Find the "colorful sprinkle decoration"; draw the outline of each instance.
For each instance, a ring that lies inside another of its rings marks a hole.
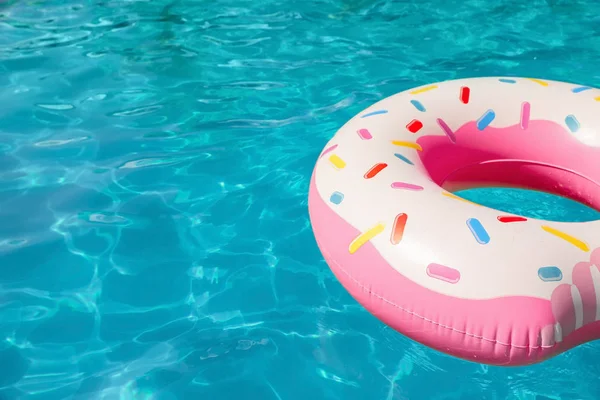
[[[588,252],[590,249],[588,245],[582,241],[566,233],[551,227],[547,226],[540,227],[545,231],[558,237],[564,240],[577,247],[583,251]]]
[[[428,265],[426,272],[428,276],[450,283],[454,284],[460,281],[460,273],[457,269],[434,263]]]
[[[488,126],[489,126],[494,119],[495,119],[496,115],[494,111],[490,109],[485,112],[476,123],[479,130],[483,130]]]
[[[460,90],[459,97],[460,101],[464,104],[468,104],[469,103],[470,95],[470,88],[468,87],[461,87]]]
[[[474,218],[467,219],[467,225],[477,242],[481,244],[486,244],[490,242],[490,237],[488,233],[485,229],[482,224],[479,220]]]
[[[338,156],[336,154],[332,154],[329,158],[330,163],[337,169],[340,170],[344,168],[345,168],[346,164],[344,160],[343,160]]]
[[[364,245],[372,239],[383,232],[385,228],[384,224],[379,223],[371,228],[360,235],[350,243],[349,248],[349,254],[353,254]]]
[[[399,146],[411,148],[420,151],[422,151],[422,147],[417,143],[413,142],[401,141],[392,141],[392,144],[396,146]]]
[[[404,213],[400,213],[395,218],[390,240],[393,245],[396,245],[400,243],[403,237],[404,232],[406,225],[408,216]]]
[[[433,90],[439,87],[436,85],[432,85],[430,86],[425,87],[418,89],[416,89],[410,92],[410,94],[416,95],[414,94],[419,94]]]
[[[372,134],[370,133],[368,129],[363,128],[358,130],[357,133],[361,139],[365,140],[369,140],[373,138]]]
[[[475,205],[480,206],[479,204],[471,202],[471,201],[461,197],[457,196],[452,193],[447,192],[443,191],[445,192],[442,192],[442,195],[447,197],[450,198],[457,200]]]
[[[336,191],[337,192],[332,193],[330,197],[330,202],[337,205],[341,204],[344,198],[344,194],[340,192]]]
[[[377,164],[376,164],[370,169],[365,173],[364,177],[365,179],[369,179],[373,178],[389,165],[385,163],[379,163]]]
[[[423,124],[421,121],[414,119],[413,120],[409,122],[406,126],[407,130],[408,130],[412,133],[417,133],[419,130],[423,128]]]
[[[361,118],[365,118],[377,115],[386,114],[389,112],[386,110],[377,110],[379,111],[374,111],[366,114],[362,116],[361,117]]]
[[[527,218],[518,216],[498,216],[497,218],[500,222],[504,223],[519,222],[523,222],[527,221]]]
[[[538,269],[538,275],[541,280],[547,282],[553,282],[562,280],[563,276],[562,271],[558,267],[554,266],[545,266],[547,267],[542,267]]]
[[[575,93],[580,93],[584,91],[586,91],[592,89],[591,87],[583,86],[579,86],[581,87],[576,87],[572,89],[572,92]]]
[[[456,143],[456,137],[454,133],[444,120],[440,119],[439,117],[436,121],[442,130],[446,135],[452,143]]]
[[[414,163],[410,160],[401,154],[397,153],[395,153],[394,156],[401,160],[410,165],[414,165]]]
[[[335,144],[325,149],[322,153],[320,157],[321,158],[327,154],[331,152],[337,148],[338,146],[338,144]]]
[[[523,129],[527,129],[529,124],[530,116],[530,111],[531,107],[529,102],[523,102],[521,106],[520,127]]]
[[[549,83],[545,81],[539,79],[529,78],[527,79],[538,84],[545,87],[549,86]]]
[[[574,115],[568,115],[565,119],[565,123],[569,129],[570,131],[574,133],[578,131],[580,127],[580,125],[578,121]]]
[[[411,104],[419,111],[422,112],[426,112],[426,108],[424,107],[422,103],[417,100],[411,100]]]
[[[402,182],[393,182],[390,186],[394,189],[403,189],[416,191],[420,191],[424,189],[423,187],[418,185]]]

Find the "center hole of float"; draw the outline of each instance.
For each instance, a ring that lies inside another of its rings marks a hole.
[[[575,172],[552,165],[522,160],[491,160],[486,162],[462,167],[452,172],[439,182],[440,186],[460,197],[476,203],[508,213],[525,217],[560,222],[584,222],[600,220],[600,185],[586,177]]]
[[[539,219],[567,222],[591,221],[600,219],[600,168],[597,163],[599,151],[590,149],[571,137],[570,133],[557,123],[543,120],[530,120],[527,129],[517,125],[499,128],[486,127],[482,129],[474,122],[466,122],[456,130],[450,138],[440,135],[423,135],[416,141],[421,147],[419,158],[433,182],[450,192],[464,196],[477,203],[513,214]],[[485,193],[482,188],[488,188]]]
[[[557,195],[533,190],[501,187],[485,187],[468,189],[454,192],[454,194],[469,201],[507,213],[525,217],[558,222],[584,222],[600,220],[600,212],[579,202]]]

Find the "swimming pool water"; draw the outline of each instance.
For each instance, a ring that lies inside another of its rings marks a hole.
[[[316,246],[307,217],[307,190],[312,167],[325,143],[345,121],[374,102],[410,87],[452,78],[493,75],[531,76],[595,85],[600,77],[600,3],[590,0],[492,0],[442,1],[308,0],[297,3],[273,0],[203,1],[72,1],[0,1],[0,399],[228,399],[295,400],[306,399],[499,400],[598,399],[600,343],[589,343],[537,366],[505,369],[464,362],[423,347],[381,324],[346,293],[327,268]],[[557,210],[548,199],[534,198],[549,217]],[[515,200],[507,192],[493,194],[497,205]],[[588,211],[564,209],[559,218]],[[480,191],[465,195],[491,197]]]
[[[455,194],[472,202],[509,213],[526,217],[540,219],[549,221],[572,222],[583,222],[600,220],[600,212],[575,201],[564,197],[537,191],[511,188],[493,187],[487,188],[480,188],[458,191]]]

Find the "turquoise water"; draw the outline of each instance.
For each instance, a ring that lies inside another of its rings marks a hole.
[[[491,187],[493,188],[482,188],[466,190],[455,192],[456,195],[482,205],[499,210],[526,217],[551,221],[568,222],[583,222],[600,220],[600,212],[585,206],[582,204],[567,198],[546,193],[535,191],[511,188]]]
[[[410,400],[597,399],[600,392],[600,343],[590,343],[538,366],[506,369],[464,362],[426,348],[385,327],[355,302],[332,276],[316,247],[307,216],[307,191],[312,166],[325,143],[345,121],[377,100],[414,86],[452,78],[492,75],[532,76],[596,85],[600,76],[600,3],[593,1],[424,0],[406,1],[339,0],[137,1],[45,1],[2,2],[0,15],[0,399],[110,399]],[[545,199],[544,210],[558,210]]]

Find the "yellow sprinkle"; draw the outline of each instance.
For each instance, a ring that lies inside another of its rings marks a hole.
[[[384,231],[385,225],[381,223],[379,223],[365,232],[360,235],[350,243],[349,250],[350,254],[354,253],[361,247],[376,236],[380,234]]]
[[[597,97],[593,100],[598,101],[600,102],[600,96],[598,97]]]
[[[574,237],[556,229],[552,228],[548,226],[542,226],[542,229],[572,244],[582,250],[586,252],[590,250],[587,244],[580,240]]]
[[[335,168],[342,170],[346,165],[345,161],[343,160],[338,156],[334,154],[329,157],[329,160]]]
[[[538,79],[531,78],[527,78],[531,81],[539,84],[545,87],[549,86],[548,82],[543,81]]]
[[[397,146],[401,146],[415,149],[418,151],[422,151],[422,147],[418,144],[414,142],[398,141],[392,141],[392,144]]]
[[[435,85],[431,85],[433,86],[429,86],[414,90],[409,93],[412,94],[418,94],[426,92],[432,90],[436,89],[439,86]]]
[[[447,197],[462,201],[468,203],[473,204],[478,206],[482,206],[480,204],[474,203],[468,200],[448,192],[442,192],[442,196],[443,195]]]

